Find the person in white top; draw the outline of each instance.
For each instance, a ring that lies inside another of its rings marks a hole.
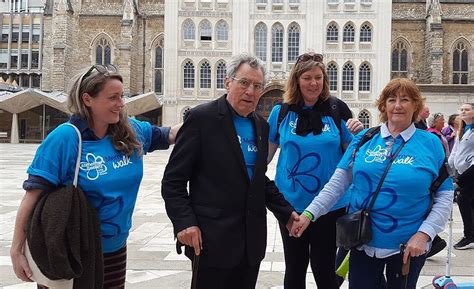
[[[454,245],[454,248],[460,250],[474,248],[474,212],[473,210],[474,200],[474,134],[472,128],[474,120],[474,103],[464,103],[460,109],[460,115],[461,121],[456,139],[450,156],[448,160],[449,165],[459,173],[457,183],[460,189],[457,201],[463,222],[464,230],[464,236],[459,242]]]

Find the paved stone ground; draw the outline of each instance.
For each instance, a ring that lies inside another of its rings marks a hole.
[[[191,274],[189,261],[175,253],[175,249],[171,224],[166,215],[163,201],[160,192],[160,188],[163,171],[169,157],[170,150],[156,152],[145,156],[145,175],[141,187],[134,216],[134,223],[128,244],[127,287],[132,289],[157,288],[175,289],[189,288]],[[31,283],[22,283],[14,276],[9,255],[9,250],[13,233],[14,220],[18,206],[23,195],[22,183],[26,176],[25,170],[31,161],[37,146],[32,144],[0,144],[0,288],[18,289],[37,288]],[[268,235],[267,254],[261,266],[258,280],[257,288],[282,289],[284,265],[281,240],[275,219],[270,212],[268,216]],[[460,251],[454,250],[452,256],[451,272],[456,282],[474,282],[474,250]],[[424,267],[418,284],[420,288],[432,288],[431,281],[434,275],[445,274],[446,250],[428,260]],[[455,206],[454,219],[454,240],[460,239],[462,232],[462,223],[457,206]],[[316,288],[313,278],[308,273],[307,288]],[[274,177],[275,161],[270,165],[268,175]],[[442,237],[447,238],[447,232],[441,233]],[[347,288],[347,281],[342,287]]]

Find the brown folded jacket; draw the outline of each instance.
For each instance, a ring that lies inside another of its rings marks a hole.
[[[103,279],[103,256],[101,243],[100,224],[95,208],[91,205],[81,190],[69,185],[48,193],[43,193],[30,217],[26,234],[29,247],[33,259],[42,273],[51,280],[68,279],[74,278],[74,288],[87,289],[102,289]]]

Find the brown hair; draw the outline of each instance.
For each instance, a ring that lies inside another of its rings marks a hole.
[[[113,79],[118,80],[123,83],[123,79],[121,75],[117,73],[100,73],[95,71],[82,79],[84,74],[77,76],[70,90],[68,97],[68,109],[74,114],[78,115],[89,123],[91,122],[92,117],[90,113],[89,108],[85,105],[81,96],[85,93],[88,93],[92,98],[96,97],[99,92],[101,92],[106,82]],[[108,125],[107,134],[110,134],[112,138],[112,143],[115,149],[128,156],[130,156],[135,152],[142,155],[142,146],[138,141],[135,132],[131,126],[125,108],[120,111],[118,123]]]
[[[380,112],[380,118],[379,116],[381,122],[386,122],[388,118],[386,111],[386,102],[389,97],[394,96],[400,91],[404,91],[412,100],[415,107],[415,110],[412,117],[412,122],[416,121],[417,118],[424,105],[424,101],[418,88],[414,82],[408,79],[404,78],[394,78],[385,86],[375,104]]]
[[[466,124],[466,122],[460,118],[459,121],[458,138],[461,139],[464,133],[465,128]],[[471,105],[471,109],[474,109],[474,103],[465,103],[462,105]]]
[[[288,80],[286,84],[285,91],[283,95],[283,99],[285,103],[291,104],[304,103],[303,97],[300,90],[298,82],[300,76],[304,73],[316,67],[320,68],[323,74],[323,88],[320,96],[323,101],[326,101],[329,97],[330,93],[328,77],[326,72],[325,65],[321,62],[317,62],[313,60],[306,61],[301,61],[295,64],[292,69]]]

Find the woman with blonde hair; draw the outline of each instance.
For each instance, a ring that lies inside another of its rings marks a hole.
[[[69,107],[72,115],[68,122],[59,126],[51,132],[39,147],[32,162],[27,171],[29,175],[23,186],[26,192],[17,213],[11,252],[11,257],[15,273],[21,280],[31,282],[34,277],[25,255],[26,230],[29,217],[42,198],[58,188],[72,183],[75,173],[76,157],[81,154],[78,184],[90,204],[96,210],[100,224],[101,241],[103,265],[103,288],[123,288],[125,283],[126,261],[126,245],[131,225],[131,220],[143,171],[143,155],[156,149],[167,149],[174,141],[179,125],[171,129],[154,126],[147,122],[143,122],[127,117],[123,95],[123,79],[114,66],[93,65],[88,71],[80,75],[75,81],[68,95]],[[82,150],[78,151],[80,139],[74,127],[78,128],[82,141]],[[34,243],[40,240],[28,239],[28,244]],[[64,252],[65,256],[71,252]]]
[[[273,108],[268,120],[270,127],[269,162],[280,145],[280,151],[276,171],[275,182],[280,191],[298,213],[302,213],[328,180],[334,171],[346,148],[352,139],[351,131],[358,132],[364,127],[358,120],[350,119],[352,113],[344,102],[330,95],[329,82],[322,55],[313,53],[306,53],[299,56],[289,75],[284,96],[284,103]],[[336,253],[335,234],[335,220],[345,213],[347,199],[343,198],[338,204],[334,205],[328,213],[317,221],[299,238],[290,237],[284,223],[279,225],[283,242],[286,267],[284,281],[284,288],[305,288],[308,263],[310,263],[317,288],[339,288],[335,273],[335,257]]]

